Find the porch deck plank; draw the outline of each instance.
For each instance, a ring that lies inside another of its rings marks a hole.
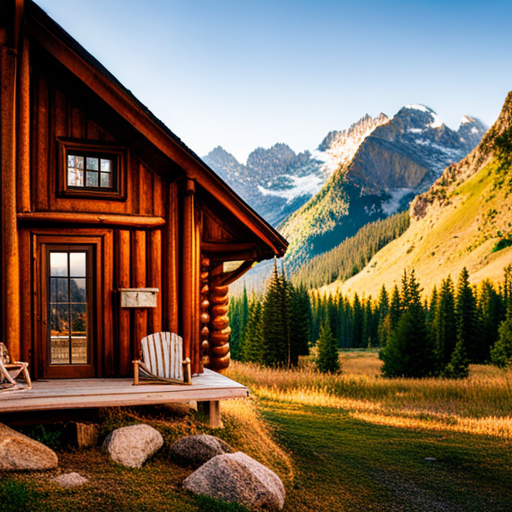
[[[191,386],[169,385],[147,385],[133,386],[133,379],[79,379],[40,381],[33,382],[33,390],[6,392],[0,393],[0,413],[46,410],[89,408],[120,406],[145,405],[189,401],[208,401],[247,397],[248,391],[246,387],[224,376],[207,369],[204,373],[193,377]]]

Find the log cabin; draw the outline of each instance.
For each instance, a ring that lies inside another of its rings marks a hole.
[[[184,356],[191,359],[193,375],[201,375],[206,368],[220,372],[229,365],[228,285],[259,261],[284,255],[288,242],[255,212],[192,151],[125,88],[103,66],[31,0],[2,0],[0,16],[1,111],[0,126],[1,162],[1,336],[15,359],[29,362],[33,380],[128,378],[133,373],[132,360],[138,356],[140,339],[150,333],[166,330],[180,334],[184,341]]]

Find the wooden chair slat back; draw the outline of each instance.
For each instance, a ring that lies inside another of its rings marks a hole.
[[[144,337],[141,341],[142,358],[149,371],[159,377],[177,379],[183,379],[183,345],[182,338],[174,333],[166,332],[159,332]]]

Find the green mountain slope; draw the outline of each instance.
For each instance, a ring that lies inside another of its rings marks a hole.
[[[449,274],[455,277],[466,266],[475,283],[487,278],[498,281],[502,278],[504,266],[512,263],[512,91],[508,96],[498,120],[485,136],[479,146],[460,162],[446,168],[443,174],[428,191],[416,198],[410,207],[411,225],[403,235],[378,252],[361,272],[344,283],[333,283],[328,289],[340,288],[347,293],[355,292],[376,295],[383,283],[389,288],[399,282],[404,269],[415,269],[418,278],[427,292],[444,277]]]

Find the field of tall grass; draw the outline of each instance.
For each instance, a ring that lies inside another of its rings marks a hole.
[[[261,368],[253,364],[233,363],[229,370],[229,377],[244,384],[259,398],[305,405],[322,406],[346,410],[353,418],[373,423],[408,428],[419,428],[496,436],[508,440],[512,439],[512,370],[499,370],[493,366],[471,365],[469,378],[464,380],[434,379],[384,379],[380,374],[381,363],[376,352],[352,351],[341,353],[342,373],[335,375],[318,373],[311,360],[304,360],[299,368],[290,370]]]

